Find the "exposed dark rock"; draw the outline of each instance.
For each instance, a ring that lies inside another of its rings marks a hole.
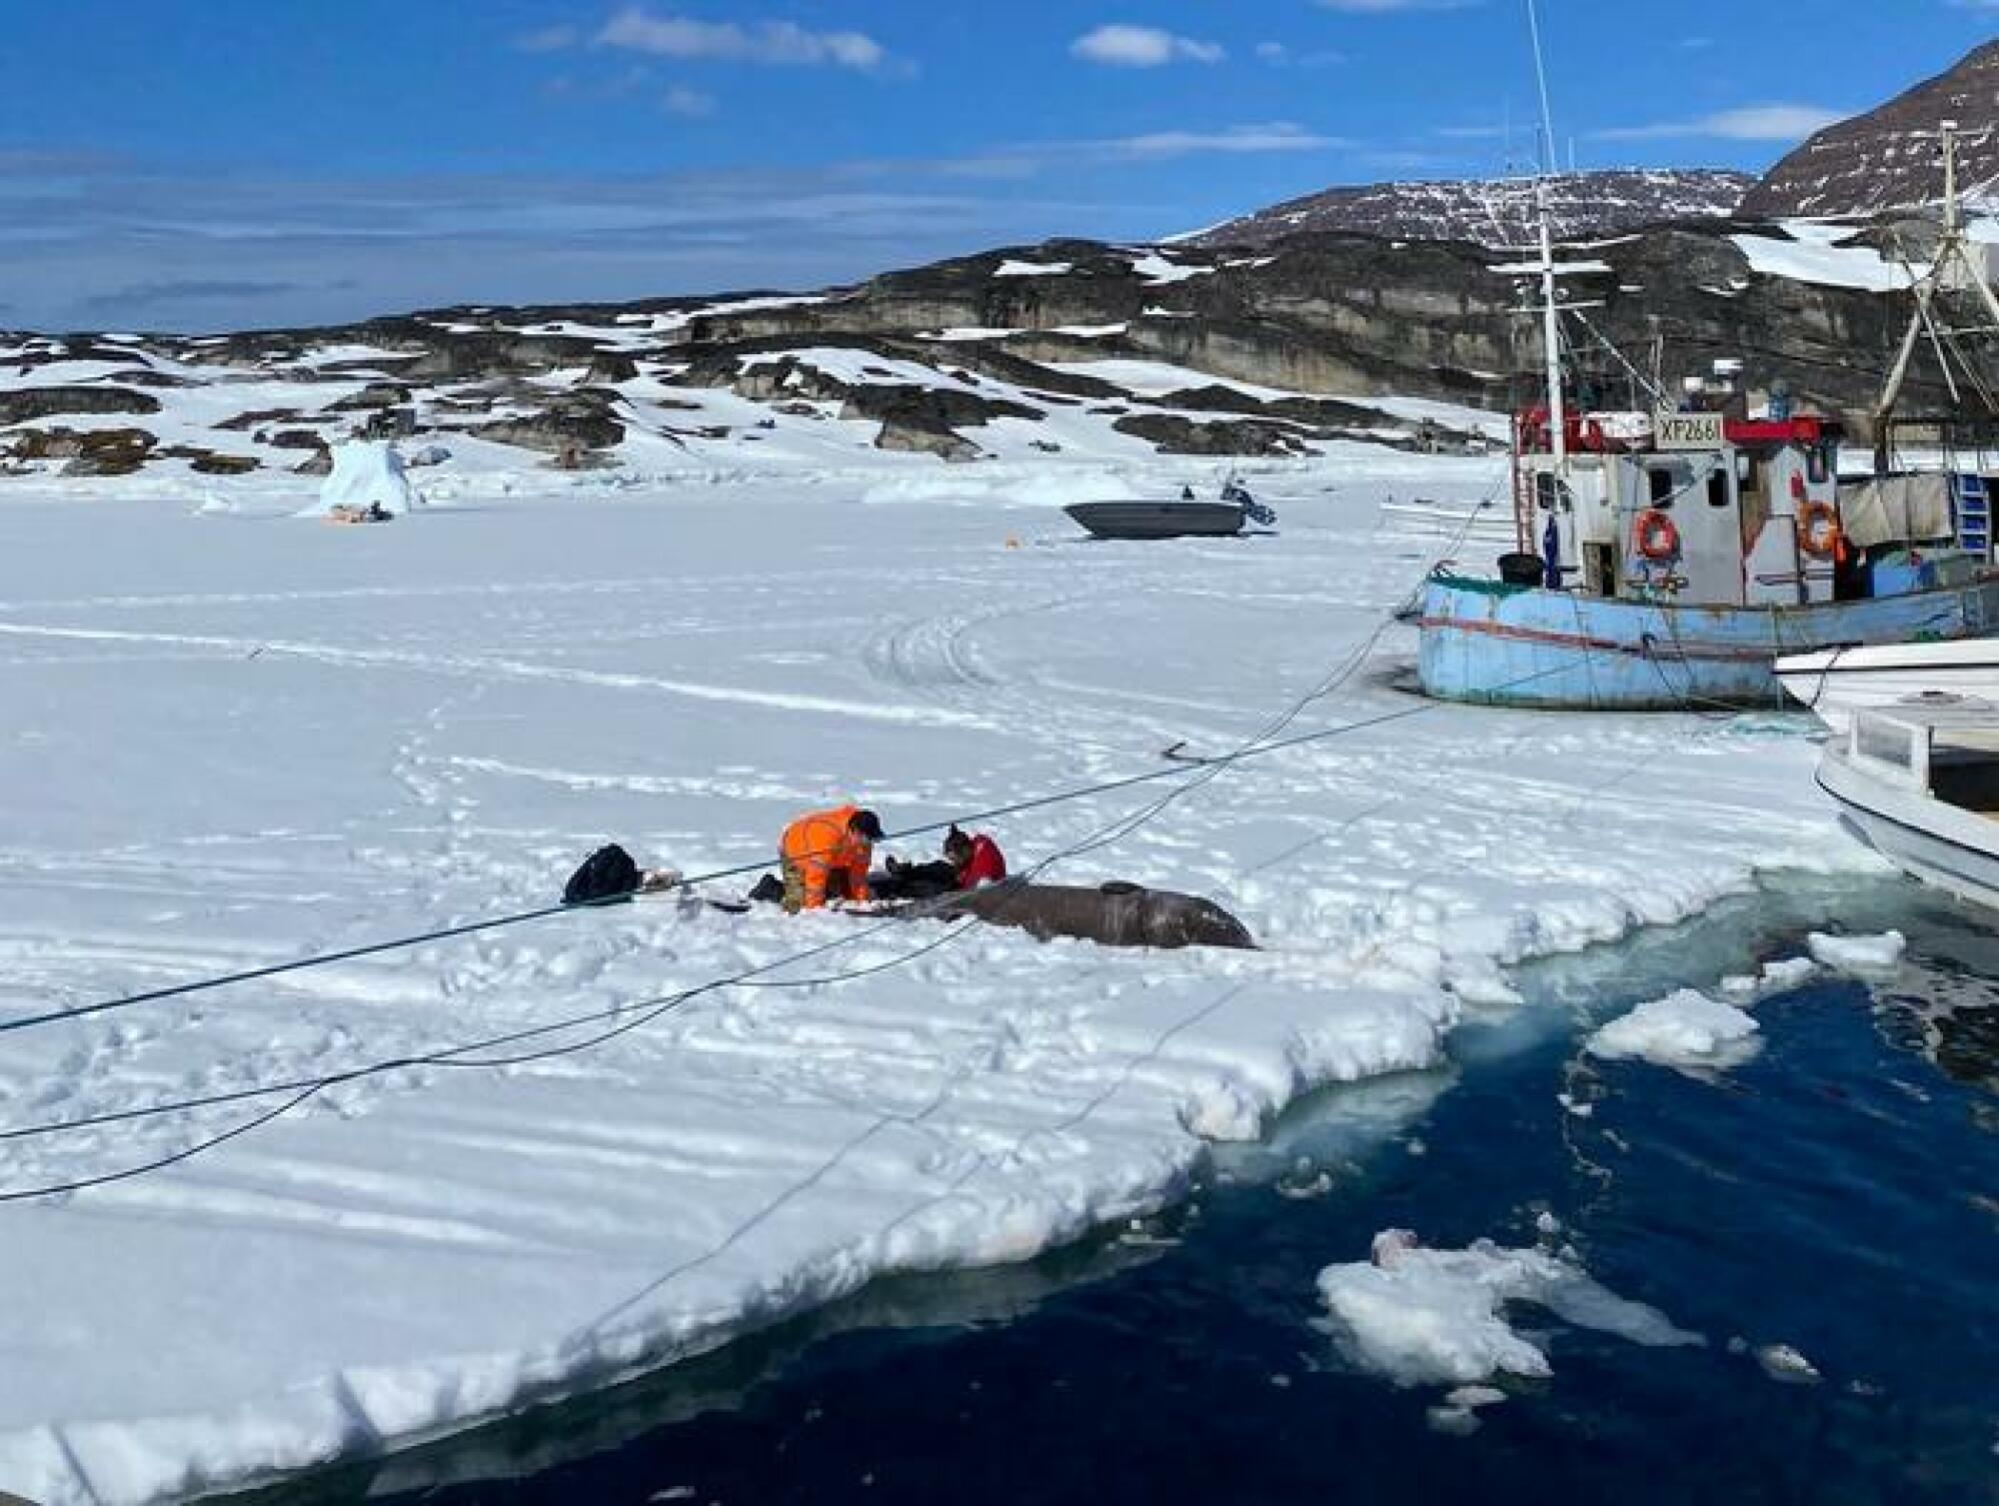
[[[1980,45],[1947,72],[1922,83],[1873,110],[1825,128],[1778,162],[1745,197],[1741,213],[1757,217],[1860,214],[1918,207],[1940,199],[1943,186],[1936,132],[1942,120],[1956,120],[1966,133],[1960,158],[1963,185],[1968,189],[1999,180],[1999,69],[1999,40]]]
[[[418,430],[416,410],[412,407],[384,407],[374,410],[357,430],[358,437],[371,440],[395,440],[414,436]]]
[[[257,436],[258,441],[276,449],[319,450],[326,448],[326,441],[322,436],[312,431],[303,429],[287,429]]]
[[[261,463],[256,457],[223,454],[215,452],[205,452],[192,460],[191,467],[194,471],[205,474],[224,475],[237,475],[249,473],[260,468]]]
[[[130,386],[166,389],[183,389],[200,385],[199,379],[178,373],[165,371],[149,367],[137,367],[111,373],[104,379],[108,382]]]
[[[295,467],[292,473],[307,476],[325,476],[331,473],[333,466],[331,450],[322,448]]]
[[[1037,420],[1045,416],[1042,411],[1016,402],[986,398],[957,389],[921,387],[910,385],[868,385],[853,388],[839,416],[844,419],[867,419],[916,429],[947,430],[959,426],[981,426],[996,418],[1009,417]]]
[[[149,394],[115,386],[65,386],[27,387],[0,393],[0,425],[11,425],[60,414],[152,414],[160,411],[160,401]]]
[[[887,451],[935,454],[948,462],[964,462],[982,458],[984,453],[976,444],[948,429],[935,429],[891,422],[884,423],[875,441],[875,447]]]
[[[1113,428],[1154,444],[1162,453],[1207,456],[1300,456],[1315,453],[1294,426],[1260,420],[1225,420],[1203,422],[1172,414],[1151,413],[1130,416],[1117,420]]]
[[[55,458],[66,458],[76,453],[76,431],[60,428],[50,430],[22,428],[5,437],[7,455],[14,460],[39,460]],[[57,445],[66,446],[59,451]]]
[[[398,374],[409,381],[430,381],[489,376],[497,372],[528,374],[545,373],[569,367],[589,367],[596,348],[586,340],[548,336],[524,336],[504,330],[471,334],[431,332],[428,347],[414,360],[399,368]]]
[[[69,460],[61,474],[66,477],[115,476],[131,474],[142,467],[157,442],[153,434],[137,429],[114,429],[89,432],[77,436],[74,458]]]
[[[367,384],[360,391],[329,404],[322,411],[329,413],[381,410],[407,405],[413,400],[410,386],[395,382],[375,381]]]
[[[588,450],[612,447],[622,441],[626,426],[613,415],[613,397],[597,389],[585,388],[555,396],[537,413],[525,417],[505,419],[476,427],[472,432],[478,437],[560,456],[572,450]]]
[[[587,384],[600,385],[613,385],[620,382],[636,379],[640,374],[640,369],[634,357],[622,352],[606,350],[597,353],[583,379]]]
[[[328,422],[325,418],[317,416],[302,416],[294,409],[278,408],[274,409],[247,411],[216,423],[213,427],[219,430],[232,431],[248,431],[262,424],[279,421],[290,422]]]

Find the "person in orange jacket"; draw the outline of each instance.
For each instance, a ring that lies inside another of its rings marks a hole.
[[[784,828],[779,851],[784,890],[783,905],[788,913],[823,907],[829,898],[866,902],[871,899],[868,877],[874,844],[883,839],[883,830],[875,811],[848,805],[802,815]]]

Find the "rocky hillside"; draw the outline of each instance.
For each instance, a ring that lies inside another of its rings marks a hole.
[[[544,464],[573,469],[728,467],[783,453],[799,464],[851,464],[871,449],[908,453],[920,464],[1025,455],[1303,455],[1351,440],[1425,449],[1479,448],[1524,387],[1511,376],[1537,365],[1536,322],[1520,317],[1521,271],[1474,245],[1325,233],[1295,235],[1257,252],[1202,247],[1132,248],[1066,240],[942,262],[820,295],[659,301],[614,307],[458,308],[347,326],[197,338],[0,336],[0,472],[99,476],[176,467],[206,474],[325,469],[331,443],[352,435],[399,439],[418,463]],[[1866,410],[1906,315],[1874,251],[1765,231],[1676,229],[1621,239],[1599,250],[1570,283],[1603,336],[1642,359],[1658,338],[1668,383],[1724,355],[1743,358],[1752,387],[1783,377],[1805,403],[1857,417]],[[1611,382],[1599,401],[1631,400]]]
[[[1952,69],[1913,88],[1878,108],[1825,129],[1780,161],[1744,199],[1742,213],[1762,217],[1853,215],[1919,207],[1940,198],[1942,187],[1935,133],[1942,120],[1954,120],[1967,132],[1994,131],[1983,138],[1970,137],[1963,142],[1961,163],[1966,191],[1999,196],[1999,58],[1999,40],[1974,50]]]
[[[1497,248],[1534,245],[1539,232],[1535,187],[1529,180],[1509,179],[1393,183],[1331,189],[1262,210],[1187,238],[1192,245],[1260,247],[1301,232],[1358,233],[1393,239],[1456,241]],[[1755,180],[1750,175],[1716,170],[1634,170],[1558,175],[1547,185],[1557,234],[1567,240],[1590,240],[1660,225],[1709,222],[1730,218]]]

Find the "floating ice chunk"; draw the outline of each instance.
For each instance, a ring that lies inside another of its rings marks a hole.
[[[1479,1408],[1503,1403],[1507,1398],[1507,1393],[1495,1387],[1474,1385],[1455,1388],[1447,1394],[1442,1404],[1430,1408],[1427,1413],[1428,1423],[1434,1430],[1457,1436],[1468,1436],[1479,1428],[1480,1422],[1476,1414]]]
[[[1700,1336],[1682,1331],[1655,1309],[1620,1298],[1592,1280],[1579,1266],[1536,1251],[1501,1248],[1483,1239],[1462,1251],[1424,1249],[1408,1231],[1392,1230],[1376,1235],[1371,1262],[1329,1266],[1320,1272],[1317,1285],[1351,1358],[1401,1385],[1444,1384],[1463,1388],[1504,1373],[1539,1379],[1552,1374],[1545,1352],[1510,1327],[1501,1312],[1509,1303],[1524,1302],[1546,1308],[1573,1325],[1609,1332],[1647,1346],[1701,1344]]]
[[[1481,1425],[1474,1409],[1447,1405],[1431,1406],[1426,1413],[1427,1424],[1435,1431],[1454,1436],[1468,1436],[1477,1431]]]
[[[1859,973],[1890,971],[1897,966],[1906,948],[1906,939],[1900,932],[1892,930],[1876,936],[1846,936],[1817,932],[1809,933],[1808,944],[1812,956],[1820,963],[1837,971]]]
[[[1720,980],[1718,991],[1732,1001],[1745,1006],[1763,999],[1801,986],[1817,972],[1819,964],[1810,957],[1795,957],[1765,963],[1757,975],[1728,975]]]
[[[1755,1352],[1755,1357],[1764,1370],[1771,1378],[1791,1384],[1813,1384],[1821,1379],[1820,1372],[1801,1352],[1787,1344],[1775,1343],[1760,1347]]]
[[[1680,1070],[1736,1065],[1753,1055],[1758,1045],[1756,1021],[1741,1010],[1691,990],[1681,990],[1663,999],[1650,1001],[1597,1030],[1585,1043],[1586,1052],[1603,1059],[1641,1059]]]

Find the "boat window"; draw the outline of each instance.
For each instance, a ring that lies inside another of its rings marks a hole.
[[[1898,724],[1862,718],[1855,729],[1855,750],[1864,757],[1907,770],[1913,770],[1914,739],[1909,729]]]
[[[1836,443],[1827,441],[1810,448],[1807,452],[1808,480],[1814,485],[1824,483],[1832,473],[1833,457],[1836,452]]]
[[[1759,492],[1763,490],[1765,462],[1763,458],[1745,450],[1737,450],[1736,455],[1736,478],[1740,489],[1745,492]]]
[[[1659,508],[1669,508],[1673,501],[1675,489],[1675,475],[1670,467],[1648,468],[1649,500],[1652,507]]]
[[[1730,500],[1727,474],[1723,468],[1718,467],[1708,473],[1707,480],[1707,499],[1710,507],[1719,508],[1727,507]]]
[[[1573,497],[1569,487],[1551,472],[1537,472],[1534,479],[1536,501],[1539,508],[1544,511],[1554,510],[1558,504],[1563,512],[1573,511]]]

